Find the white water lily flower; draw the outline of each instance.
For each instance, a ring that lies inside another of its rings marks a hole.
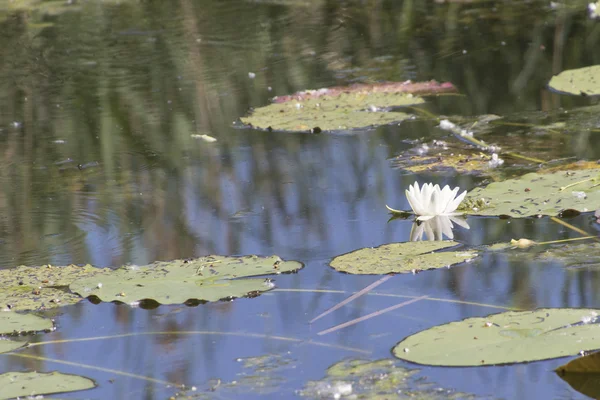
[[[405,191],[407,199],[414,213],[418,216],[417,219],[421,221],[425,221],[439,215],[456,215],[456,210],[466,195],[466,190],[458,196],[459,187],[452,189],[447,185],[442,189],[437,185],[430,183],[424,184],[420,189],[418,182],[416,182]]]

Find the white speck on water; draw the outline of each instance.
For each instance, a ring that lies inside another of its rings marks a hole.
[[[256,74],[252,72],[250,72],[249,71],[248,76],[250,79],[254,79],[256,76]]]
[[[11,124],[12,127],[16,128],[20,128],[22,124],[21,122],[17,121],[13,121]]]
[[[504,164],[504,160],[500,158],[499,157],[497,153],[493,153],[492,156],[491,160],[488,163],[490,167],[494,168]]]
[[[65,144],[66,142],[67,141],[60,139],[56,139],[58,140],[54,140],[53,143],[58,144]]]
[[[587,194],[585,192],[581,191],[573,191],[572,194],[575,197],[581,199],[585,199],[587,198]]]

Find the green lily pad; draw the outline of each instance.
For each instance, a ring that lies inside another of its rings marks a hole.
[[[68,291],[67,287],[73,281],[80,278],[93,276],[102,272],[102,270],[88,265],[82,267],[73,265],[59,267],[46,265],[38,267],[21,266],[14,268],[0,270],[0,309],[8,309],[20,311],[44,309],[73,304],[81,301],[81,297]]]
[[[568,70],[562,72],[552,78],[549,83],[550,88],[558,92],[576,95],[600,95],[600,65],[593,66],[576,69]]]
[[[14,334],[17,333],[19,334],[31,332],[46,331],[52,330],[54,326],[51,320],[30,314],[23,314],[12,312],[0,312],[0,335]]]
[[[24,346],[28,343],[25,342],[19,342],[15,341],[5,338],[0,338],[0,354],[9,352],[15,350]]]
[[[546,174],[530,173],[517,178],[492,183],[485,187],[475,189],[468,193],[458,210],[467,214],[496,216],[505,215],[513,217],[523,217],[541,215],[548,215],[555,216],[568,209],[583,212],[593,210],[600,204],[600,187],[596,179],[600,173],[600,169],[596,169],[563,171]]]
[[[50,394],[71,392],[75,391],[91,389],[97,386],[94,381],[85,377],[55,372],[46,373],[32,372],[10,372],[0,375],[0,399],[9,399],[19,397],[37,396]]]
[[[364,248],[336,257],[331,261],[330,266],[339,271],[354,274],[377,274],[400,273],[410,273],[422,270],[440,268],[467,261],[477,256],[477,253],[470,251],[453,251],[433,253],[433,251],[450,248],[459,244],[453,241],[423,241],[421,242],[408,242],[387,244],[373,248]]]
[[[528,362],[574,355],[582,351],[587,351],[600,348],[600,331],[596,322],[599,310],[589,309],[564,309],[557,308],[518,312],[511,311],[483,317],[470,318],[460,321],[434,327],[407,337],[392,349],[396,357],[415,363],[439,366],[478,366]]]
[[[388,112],[384,108],[416,105],[424,102],[423,98],[404,93],[398,93],[377,92],[375,93],[341,93],[334,96],[324,96],[316,98],[309,98],[296,102],[290,101],[282,103],[275,103],[255,109],[249,116],[241,119],[243,123],[259,129],[269,129],[281,131],[328,131],[347,130],[400,122],[411,117],[410,114],[398,112]]]
[[[274,286],[269,280],[259,279],[239,279],[246,277],[297,271],[303,267],[302,263],[294,261],[284,261],[276,256],[264,257],[252,256],[238,257],[208,256],[189,260],[177,260],[166,262],[158,262],[145,266],[127,266],[103,272],[94,276],[76,280],[69,286],[72,291],[84,297],[95,296],[105,302],[116,301],[132,304],[144,300],[152,300],[161,304],[180,304],[189,301],[217,301],[223,299],[253,295],[269,290]]]

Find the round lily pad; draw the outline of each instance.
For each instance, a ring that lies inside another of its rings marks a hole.
[[[275,103],[255,109],[249,116],[241,119],[243,123],[259,129],[269,129],[281,131],[328,131],[347,130],[401,122],[410,117],[410,114],[398,112],[388,112],[386,108],[421,104],[425,101],[422,98],[404,93],[395,93],[378,92],[374,93],[342,93],[335,96],[325,96],[317,98],[309,98],[296,102],[290,101],[282,103]]]
[[[67,286],[76,279],[96,275],[103,270],[87,265],[82,267],[74,265],[64,266],[55,266],[45,265],[38,267],[21,266],[14,268],[0,270],[0,309],[9,309],[13,311],[20,311],[46,309],[66,305],[74,304],[80,301],[81,297],[68,291]]]
[[[238,257],[208,256],[195,259],[158,262],[145,266],[127,266],[112,270],[105,271],[101,274],[76,280],[69,286],[72,291],[84,297],[95,296],[105,302],[116,301],[132,304],[144,300],[152,300],[162,304],[179,304],[194,300],[201,301],[213,301],[256,294],[269,290],[274,287],[270,280],[260,279],[240,279],[240,278],[297,271],[303,267],[302,263],[294,261],[284,261],[276,256],[264,257],[252,256]]]
[[[95,382],[89,378],[56,372],[45,373],[33,372],[11,372],[0,375],[0,399],[10,399],[20,397],[38,396],[50,394],[70,392],[89,389],[96,387]]]
[[[581,352],[600,348],[600,328],[596,322],[599,310],[589,309],[548,309],[518,312],[511,311],[483,317],[470,318],[460,321],[434,327],[407,337],[392,349],[396,357],[415,363],[439,366],[477,366],[527,362],[574,355]]]
[[[421,270],[440,268],[467,261],[475,257],[477,253],[470,251],[452,251],[431,253],[436,250],[446,249],[459,244],[453,241],[422,241],[414,242],[392,243],[373,248],[364,248],[336,257],[331,261],[330,266],[339,271],[354,274],[377,274],[400,273],[409,273]]]
[[[0,335],[15,334],[15,333],[20,334],[30,332],[47,331],[53,329],[53,324],[51,320],[30,314],[23,314],[12,312],[0,312]]]
[[[550,88],[558,92],[576,95],[600,95],[600,65],[596,65],[577,69],[567,70],[560,73],[552,78],[549,83]]]
[[[530,173],[517,178],[492,183],[485,187],[475,189],[468,193],[458,210],[467,214],[496,216],[505,215],[513,217],[523,217],[541,215],[548,215],[555,216],[568,209],[582,212],[594,210],[600,203],[600,179],[600,168],[595,169],[560,171],[546,174]]]

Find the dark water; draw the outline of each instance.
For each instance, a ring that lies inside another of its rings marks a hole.
[[[123,305],[87,303],[60,309],[56,332],[39,336],[36,341],[68,341],[35,347],[24,352],[70,363],[66,364],[2,355],[0,372],[19,370],[60,371],[90,376],[100,384],[94,391],[61,395],[65,398],[167,398],[177,391],[166,383],[184,383],[205,391],[213,378],[227,383],[250,374],[237,359],[270,354],[285,357],[288,363],[276,371],[273,391],[245,387],[213,392],[222,398],[290,398],[309,380],[322,379],[328,366],[345,358],[389,358],[391,348],[404,337],[442,323],[503,311],[505,307],[600,307],[598,271],[563,269],[560,265],[522,262],[491,255],[452,269],[393,277],[369,296],[365,296],[310,326],[307,321],[379,277],[338,274],[327,265],[333,257],[359,248],[410,240],[411,221],[388,221],[385,204],[408,210],[403,190],[418,178],[472,189],[479,181],[471,176],[416,177],[394,168],[391,158],[413,147],[412,140],[438,138],[452,140],[432,122],[414,121],[347,134],[318,135],[265,132],[242,128],[237,120],[251,108],[266,105],[271,97],[305,89],[376,80],[436,80],[453,82],[465,97],[432,100],[428,110],[441,115],[501,114],[529,123],[528,111],[537,118],[558,119],[556,109],[593,104],[595,100],[570,98],[549,93],[544,87],[552,75],[566,69],[600,63],[600,25],[587,17],[585,2],[571,2],[555,11],[542,1],[488,2],[467,5],[406,1],[195,1],[45,2],[46,6],[15,10],[0,2],[0,267],[70,263],[109,266],[206,255],[272,254],[306,263],[298,274],[276,277],[278,291],[232,302],[142,310]],[[442,387],[490,398],[584,398],[551,372],[566,359],[511,366],[480,368],[422,368],[422,376]],[[541,241],[578,236],[548,219],[501,220],[494,218],[469,217],[470,230],[456,229],[456,239],[468,245],[482,245],[523,237]],[[572,132],[571,137],[551,137],[544,143],[552,157],[598,158],[600,154],[599,140],[587,132]],[[433,297],[325,336],[315,335],[320,330],[421,295]],[[598,231],[589,214],[568,221],[589,233]],[[203,133],[217,138],[217,143],[206,143],[191,136]],[[504,126],[496,134],[509,133],[512,128]],[[104,337],[80,342],[71,339]]]

